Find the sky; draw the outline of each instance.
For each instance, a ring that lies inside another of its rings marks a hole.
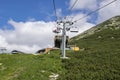
[[[53,0],[0,0],[0,48],[5,47],[9,52],[13,50],[19,50],[28,53],[35,53],[37,50],[49,47],[53,47],[54,45],[54,36],[59,34],[55,34],[52,32],[56,27],[55,19],[56,20],[54,9],[53,6]],[[66,17],[66,15],[69,19],[73,18],[73,21],[77,20],[85,16],[92,11],[93,11],[107,4],[114,0],[78,0],[74,7],[70,10],[76,0],[55,0],[56,10],[57,16],[60,18]],[[120,0],[117,0],[117,1],[102,9],[75,23],[74,24],[73,26],[76,26],[79,31],[78,33],[73,33],[67,32],[67,35],[71,37],[75,36],[104,21],[110,18],[115,16],[120,15]]]

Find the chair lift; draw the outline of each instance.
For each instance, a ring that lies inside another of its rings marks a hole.
[[[78,33],[79,31],[77,27],[74,27],[70,29],[70,32],[73,32]]]
[[[52,31],[55,33],[60,33],[61,31],[61,29],[57,27],[55,30]]]

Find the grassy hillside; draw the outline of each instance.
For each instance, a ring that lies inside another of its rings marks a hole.
[[[57,75],[61,74],[62,70],[61,65],[61,60],[59,56],[59,54],[54,54],[54,53],[59,53],[58,52],[55,52],[50,54],[38,55],[35,56],[35,55],[26,54],[25,56],[25,54],[21,55],[23,54],[19,55],[20,54],[12,55],[0,54],[0,80],[48,80],[52,79],[50,77],[50,75],[59,74]]]
[[[63,68],[67,69],[66,70],[65,75],[61,75],[60,80],[120,80],[120,28],[114,29],[110,26],[109,28],[105,28],[99,31],[95,32],[93,32],[95,33],[90,35],[83,37],[85,38],[80,38],[78,39],[79,36],[76,37],[71,40],[71,44],[75,44],[81,48],[84,48],[84,51],[74,52],[70,52],[66,55],[71,58],[67,60],[62,60],[63,64]],[[105,22],[104,24],[100,24],[99,26],[104,26]],[[119,27],[117,26],[111,26],[114,27]]]
[[[77,40],[78,40],[85,37],[93,34],[102,30],[106,29],[110,29],[115,30],[120,28],[120,16],[116,16],[112,18],[111,18],[108,20],[107,20],[104,22],[100,24],[98,24],[98,25],[93,27],[79,35],[71,39],[72,40],[76,39]]]
[[[120,19],[119,17],[115,17],[91,29],[82,34],[75,37],[70,40],[70,44],[75,44],[80,47],[81,50],[82,48],[82,51],[75,52],[73,51],[67,51],[67,57],[68,55],[69,59],[60,59],[60,51],[52,51],[51,54],[34,55],[26,54],[21,54],[12,55],[4,54],[0,54],[0,80],[57,80],[54,78],[50,78],[51,75],[57,75],[58,73],[59,77],[58,80],[120,80],[120,25]]]

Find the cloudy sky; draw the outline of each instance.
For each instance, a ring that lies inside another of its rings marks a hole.
[[[37,50],[48,47],[53,47],[54,45],[54,36],[57,35],[53,33],[52,30],[54,30],[56,26],[55,22],[56,18],[54,12],[53,4],[53,0],[0,0],[0,47],[5,47],[10,51],[14,50],[18,50],[29,53],[35,53]],[[56,8],[56,12],[58,17],[62,17],[68,16],[70,20],[72,17],[74,22],[76,20],[77,20],[85,16],[92,11],[93,11],[115,0],[78,0],[74,7],[71,10],[71,8],[76,0],[55,0]],[[71,37],[77,35],[82,32],[104,21],[110,18],[115,16],[120,15],[120,0],[118,0],[103,9],[100,10],[91,15],[87,16],[89,17],[84,18],[73,25],[74,26],[78,27],[79,33],[73,33],[67,32],[67,35]]]

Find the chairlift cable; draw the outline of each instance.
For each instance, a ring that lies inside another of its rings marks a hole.
[[[76,0],[71,7],[70,10],[71,11],[74,7],[78,1],[79,0]]]
[[[53,5],[55,17],[56,19],[55,20],[55,24],[56,22],[57,23],[58,18],[56,10],[55,0],[53,0]],[[53,32],[57,34],[60,33],[60,32],[57,27],[56,26],[56,24],[55,25],[56,28],[58,29],[53,30]]]
[[[76,4],[77,4],[78,0],[76,0],[73,4],[70,9],[71,12],[72,10]],[[71,22],[74,18],[73,16],[71,19]]]
[[[109,3],[93,11],[82,17],[77,20],[76,20],[72,22],[76,22],[80,21],[80,20],[85,18],[90,15],[100,10],[113,3],[118,0],[114,0]]]
[[[54,11],[56,19],[55,21],[59,20],[58,19],[57,13],[56,10],[55,0],[53,0],[53,3]]]

